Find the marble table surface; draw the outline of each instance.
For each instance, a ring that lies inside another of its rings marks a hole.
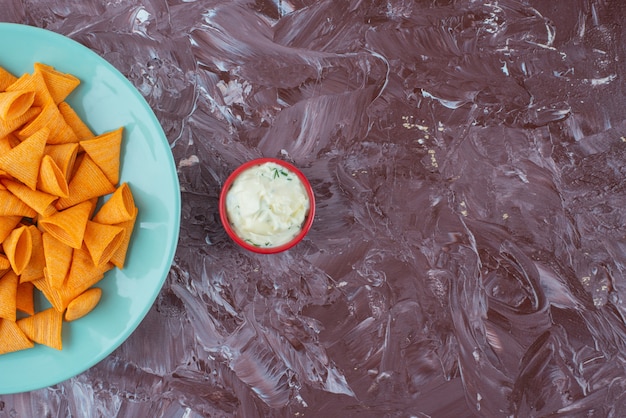
[[[166,132],[177,167],[182,197],[180,241],[170,273],[150,312],[130,338],[96,366],[58,385],[26,393],[0,396],[0,417],[546,417],[626,417],[626,65],[626,3],[620,0],[81,0],[4,0],[0,6],[0,20],[35,26],[63,34],[95,51],[125,75],[146,99]],[[282,158],[298,166],[312,182],[318,208],[311,233],[293,249],[277,255],[257,255],[238,248],[223,231],[216,208],[222,182],[241,162],[261,156]]]

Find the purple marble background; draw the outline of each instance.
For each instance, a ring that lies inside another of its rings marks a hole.
[[[233,1],[133,0],[4,0],[0,6],[0,21],[28,24],[64,34],[96,51],[126,75],[153,107],[172,146],[182,189],[181,239],[169,278],[148,316],[127,342],[95,367],[61,384],[28,393],[0,396],[0,417],[486,417],[626,417],[626,95],[625,2],[618,0],[506,0],[487,2],[464,0],[239,0]],[[225,235],[216,213],[220,185],[239,163],[260,156],[282,157],[300,167],[314,185],[318,210],[311,234],[293,250],[274,256],[254,255],[236,247]]]

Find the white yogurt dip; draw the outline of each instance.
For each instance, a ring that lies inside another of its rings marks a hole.
[[[276,247],[287,243],[297,236],[301,229],[310,207],[307,191],[298,176],[287,168],[272,162],[266,162],[248,169],[239,174],[228,191],[226,197],[226,208],[229,221],[236,234],[243,240],[257,247]]]

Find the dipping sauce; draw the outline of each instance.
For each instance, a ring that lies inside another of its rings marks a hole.
[[[256,247],[270,248],[283,245],[291,241],[300,233],[310,208],[309,196],[300,178],[293,172],[282,165],[272,162],[265,162],[248,168],[239,174],[228,191],[226,197],[226,210],[229,222],[235,233],[244,241]]]

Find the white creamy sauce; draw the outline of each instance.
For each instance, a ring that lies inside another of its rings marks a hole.
[[[250,244],[261,247],[274,247],[285,244],[294,238],[300,231],[310,207],[309,199],[305,188],[296,174],[282,166],[271,162],[267,162],[250,168],[242,172],[233,183],[226,196],[226,207],[229,220],[236,234]]]

